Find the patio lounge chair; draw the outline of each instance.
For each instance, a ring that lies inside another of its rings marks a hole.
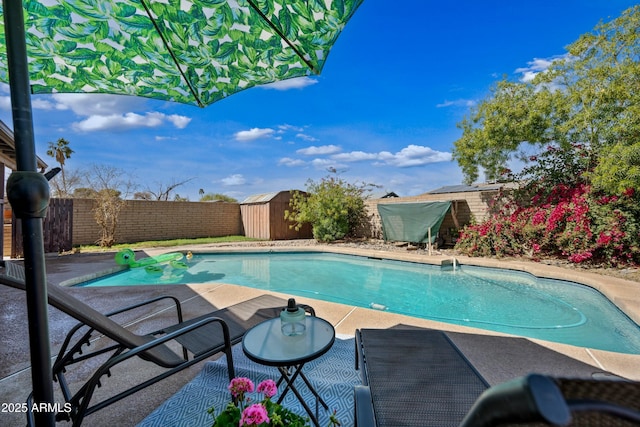
[[[354,410],[357,427],[407,426],[478,427],[519,425],[588,426],[632,426],[640,424],[640,383],[617,379],[613,380],[556,378],[534,374],[488,388],[485,381],[443,332],[423,329],[395,329],[373,330],[356,330],[356,367],[361,370],[363,384],[354,388]]]
[[[229,376],[230,380],[235,376],[231,351],[231,345],[239,342],[247,329],[261,321],[277,316],[282,308],[286,306],[286,301],[269,295],[265,295],[183,322],[180,301],[173,296],[159,297],[105,314],[101,313],[74,297],[62,287],[48,284],[48,303],[80,322],[67,334],[52,367],[53,377],[59,384],[65,400],[70,406],[70,412],[59,412],[57,418],[70,419],[74,426],[80,426],[84,417],[103,408],[222,351],[226,354]],[[91,402],[96,388],[100,387],[105,375],[110,377],[115,366],[135,356],[164,369],[161,373],[124,391],[95,403]],[[144,335],[134,333],[112,320],[111,316],[129,311],[165,299],[176,305],[176,323],[169,327]],[[71,391],[66,375],[71,365],[91,359],[100,364],[85,383],[77,391]],[[0,283],[25,291],[23,266],[8,262],[0,262]],[[110,341],[104,346],[101,339],[97,344],[94,339],[101,336],[107,337]],[[29,424],[33,424],[33,418],[28,417]],[[178,348],[178,353],[171,348]]]
[[[482,394],[463,421],[460,427],[486,427],[498,425],[532,425],[571,426],[640,426],[640,383],[618,379],[614,380],[565,378],[557,378],[536,374],[531,374],[490,388]]]
[[[435,427],[457,426],[462,420],[482,392],[488,388],[488,384],[442,331],[424,329],[356,329],[356,366],[361,372],[363,385],[355,388],[355,414],[357,427],[400,427],[404,426]]]

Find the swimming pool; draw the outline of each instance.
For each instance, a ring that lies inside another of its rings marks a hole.
[[[537,278],[527,273],[480,267],[466,266],[445,270],[438,266],[410,262],[367,258],[359,256],[311,252],[262,253],[197,254],[186,262],[187,269],[167,266],[160,272],[151,275],[142,268],[135,268],[78,285],[81,286],[122,286],[167,283],[204,283],[221,282],[386,311],[418,317],[592,348],[640,355],[640,327],[600,293],[589,287],[566,281]]]

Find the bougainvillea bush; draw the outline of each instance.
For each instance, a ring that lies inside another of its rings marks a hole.
[[[500,194],[491,209],[489,218],[484,222],[467,226],[461,232],[455,249],[463,254],[471,256],[525,256],[537,259],[548,257],[558,257],[574,263],[583,263],[613,266],[640,264],[640,198],[638,192],[631,187],[619,195],[608,195],[600,193],[586,183],[558,184],[548,187],[536,182],[508,194]]]

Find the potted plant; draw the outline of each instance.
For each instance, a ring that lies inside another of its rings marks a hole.
[[[277,384],[271,379],[260,382],[256,390],[253,382],[249,378],[237,377],[232,380],[228,386],[232,399],[220,413],[216,416],[214,407],[208,408],[208,413],[215,418],[213,427],[232,427],[249,426],[272,427],[309,427],[309,418],[297,414],[270,399],[277,394]],[[259,401],[254,401],[247,395],[255,391],[263,395],[263,399]],[[339,426],[340,424],[336,418],[335,411],[330,417],[329,426]]]

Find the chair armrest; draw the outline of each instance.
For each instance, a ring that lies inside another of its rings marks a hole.
[[[630,407],[626,407],[613,403],[602,400],[602,401],[590,399],[581,400],[578,399],[574,400],[568,400],[567,403],[572,412],[597,412],[610,415],[611,416],[634,423],[640,424],[640,411],[634,409]]]
[[[181,302],[175,297],[168,295],[164,295],[136,303],[105,314],[105,316],[110,317],[118,314],[136,309],[165,299],[169,299],[172,300],[176,308],[177,315],[178,319],[178,324],[183,322]]]
[[[496,385],[488,389],[478,398],[461,423],[459,427],[487,427],[507,423],[521,423],[540,422],[555,426],[564,426],[569,424],[571,420],[571,413],[560,390],[553,380],[549,377],[537,374],[530,375],[512,380],[508,382]]]
[[[305,304],[299,304],[297,305],[305,311],[305,312],[310,314],[310,315],[315,317],[316,315],[314,308],[312,306]]]
[[[370,389],[368,386],[360,385],[356,385],[354,388],[354,419],[356,427],[375,427],[377,423],[376,423]]]
[[[64,365],[75,358],[76,353],[82,354],[82,345],[89,344],[89,340],[93,332],[93,328],[89,328],[78,341],[74,344],[74,348],[67,354],[67,350],[71,344],[71,340],[78,331],[84,327],[88,327],[84,323],[80,322],[69,330],[61,347],[56,361]],[[176,297],[165,295],[142,301],[104,314],[107,318],[148,305],[166,299],[172,300],[176,308],[177,320],[177,324],[183,323],[183,317],[181,303]],[[162,331],[149,332],[149,335],[155,335]],[[104,352],[110,351],[113,347],[104,348]],[[186,359],[186,351],[183,351],[184,356]],[[83,357],[76,360],[79,361],[85,358]],[[94,355],[97,353],[91,353]]]
[[[210,323],[216,322],[220,324],[223,332],[224,343],[211,349],[208,353],[220,351],[224,349],[230,350],[232,346],[230,338],[230,334],[228,326],[224,320],[214,316],[202,319],[197,322],[163,336],[155,338],[145,344],[124,352],[113,357],[100,367],[93,376],[93,380],[97,381],[103,375],[107,373],[114,366],[126,360],[135,356],[143,356],[144,352],[173,340],[180,336],[202,327]],[[233,371],[232,364],[229,370]]]
[[[355,369],[360,371],[362,381],[363,385],[368,386],[368,378],[366,362],[364,346],[362,342],[362,338],[360,330],[356,329],[355,334]]]

